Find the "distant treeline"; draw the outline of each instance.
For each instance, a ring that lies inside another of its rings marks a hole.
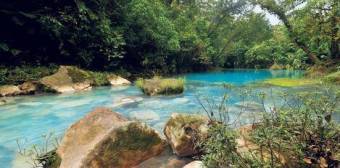
[[[29,65],[36,66],[55,64],[69,64],[96,70],[110,70],[125,69],[130,71],[145,72],[173,73],[202,70],[212,67],[243,68],[267,68],[275,63],[286,68],[304,68],[306,63],[312,64],[339,58],[339,2],[335,0],[312,0],[304,2],[287,0],[278,2],[273,0],[217,0],[213,1],[193,0],[34,0],[30,1],[8,0],[1,0],[0,5],[0,65],[7,66]],[[277,16],[282,21],[282,25],[271,26],[263,14],[253,12],[255,6],[259,6]]]

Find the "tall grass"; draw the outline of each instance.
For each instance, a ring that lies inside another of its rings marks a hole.
[[[177,94],[182,93],[184,90],[184,86],[185,80],[182,78],[165,78],[155,77],[151,79],[139,79],[135,82],[136,86],[140,88],[145,94],[150,95],[157,95],[162,94],[166,95]]]

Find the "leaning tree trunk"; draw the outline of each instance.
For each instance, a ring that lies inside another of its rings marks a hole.
[[[261,6],[261,7],[278,16],[279,19],[283,22],[286,27],[288,31],[289,38],[294,42],[296,46],[302,49],[307,55],[309,59],[312,63],[316,64],[320,63],[320,61],[316,54],[311,51],[308,47],[299,37],[294,31],[286,15],[284,10],[280,8],[277,4],[273,6],[274,5],[268,2],[274,2],[275,4],[275,1],[262,1],[254,0],[255,3]]]
[[[313,53],[304,42],[300,40],[299,36],[297,35],[296,34],[293,29],[291,24],[289,22],[287,18],[284,14],[285,13],[276,13],[281,21],[283,22],[286,27],[288,31],[288,34],[292,41],[300,48],[306,53],[311,62],[316,64],[320,63],[320,61],[316,54]]]

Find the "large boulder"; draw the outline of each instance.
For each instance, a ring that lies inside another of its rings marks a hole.
[[[91,89],[91,82],[93,81],[88,80],[88,75],[86,72],[75,67],[69,66],[60,66],[59,70],[54,74],[43,78],[40,80],[41,84],[45,86],[46,89],[51,91],[54,92],[61,93],[78,91]]]
[[[0,89],[0,96],[4,97],[5,96],[15,96],[20,94],[21,92],[20,88],[18,86],[12,85],[3,85],[5,86],[1,86]]]
[[[164,149],[165,143],[153,129],[142,123],[129,121],[117,113],[105,108],[100,108],[95,110],[71,126],[67,131],[57,152],[61,159],[60,168],[78,168],[82,167],[91,168],[109,168],[113,167],[118,168],[125,168],[134,166],[148,159],[161,153]]]
[[[197,115],[183,114],[173,113],[169,120],[166,124],[164,129],[164,133],[168,142],[171,146],[175,154],[179,156],[191,156],[199,153],[199,149],[197,149],[196,145],[197,141],[202,140],[207,137],[209,120],[207,117],[201,115]]]

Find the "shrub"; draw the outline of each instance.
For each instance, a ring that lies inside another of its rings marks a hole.
[[[340,82],[340,71],[339,71],[332,73],[328,75],[325,77],[324,78],[325,81],[328,82],[336,84],[338,84],[339,86]]]
[[[208,137],[206,141],[200,144],[203,148],[204,154],[202,158],[204,165],[210,168],[215,168],[236,167],[263,167],[264,163],[263,165],[258,158],[252,157],[245,153],[241,154],[237,149],[237,138],[239,137],[236,131],[224,124],[216,123],[209,128],[209,132]]]
[[[0,85],[12,84],[14,85],[21,84],[26,81],[33,81],[38,80],[43,77],[46,76],[50,75],[56,72],[58,67],[56,66],[47,66],[49,67],[42,66],[36,67],[26,66],[23,66],[19,67],[10,68],[6,67],[0,67]]]
[[[339,166],[339,160],[336,160],[336,156],[340,151],[339,139],[340,137],[340,126],[331,119],[338,101],[339,101],[339,97],[337,95],[325,93],[303,93],[292,97],[298,103],[286,105],[282,108],[264,114],[263,119],[257,126],[251,135],[253,142],[265,149],[270,150],[270,165],[279,165],[284,166],[279,162],[280,158],[272,153],[278,152],[284,156],[291,166],[300,167],[314,166],[327,167],[335,167]]]
[[[278,107],[274,107],[269,111],[264,110],[262,118],[254,124],[254,127],[247,133],[240,131],[239,134],[232,129],[229,120],[222,120],[230,117],[211,117],[212,116],[219,116],[228,115],[227,102],[225,97],[220,105],[212,106],[219,110],[206,110],[208,114],[213,121],[209,131],[209,138],[204,142],[198,144],[202,146],[203,152],[202,158],[204,163],[207,167],[259,167],[332,167],[339,167],[340,137],[340,125],[331,119],[339,102],[339,94],[334,92],[334,88],[327,88],[321,91],[308,93],[303,92],[293,95],[283,94],[282,99],[284,103]],[[246,137],[252,147],[249,148],[245,151],[237,150],[241,148],[238,143],[241,137]],[[272,99],[262,92],[259,96],[263,103],[265,99]]]
[[[155,77],[151,79],[138,79],[136,82],[136,86],[140,88],[143,92],[144,93],[151,96],[156,95],[162,94],[165,95],[178,94],[183,92],[184,90],[184,79],[180,78],[179,79],[171,78],[163,78]]]

